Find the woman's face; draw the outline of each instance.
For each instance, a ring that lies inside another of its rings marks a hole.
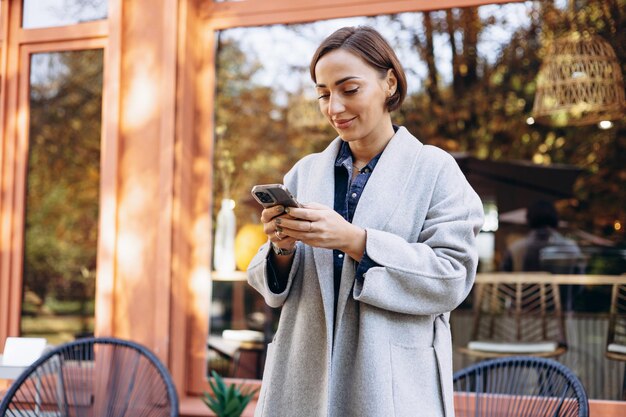
[[[393,71],[389,70],[385,78],[381,78],[379,72],[355,54],[345,50],[337,49],[323,56],[317,63],[315,68],[316,84],[320,109],[343,140],[349,142],[360,141],[364,144],[387,138],[383,137],[391,126],[390,115],[385,106],[385,101],[395,90],[397,83]]]

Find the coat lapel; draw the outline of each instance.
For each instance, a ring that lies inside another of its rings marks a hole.
[[[418,155],[423,145],[403,127],[400,127],[385,149],[370,178],[359,200],[352,223],[363,228],[368,228],[380,230],[384,230],[391,210],[399,205],[406,196],[406,187],[417,160]],[[347,301],[351,295],[355,276],[355,268],[345,262],[344,266],[338,299],[337,314],[337,329],[340,326]]]
[[[319,156],[312,165],[307,186],[303,193],[304,197],[303,202],[314,202],[328,206],[332,209],[334,205],[334,178],[335,162],[341,143],[341,138],[336,138]],[[314,258],[323,304],[328,331],[332,330],[333,324],[334,292],[333,269],[333,254],[332,250],[314,247],[313,252]],[[332,340],[332,335],[329,334],[329,340]]]
[[[370,178],[359,200],[352,223],[361,227],[383,230],[390,217],[389,212],[400,204],[406,198],[405,189],[411,174],[417,161],[417,157],[423,145],[403,127],[400,127],[385,149]]]
[[[405,196],[408,179],[417,161],[417,157],[423,145],[403,127],[400,127],[385,149],[362,194],[355,212],[353,223],[361,227],[383,230],[389,218],[385,210],[397,206]],[[307,185],[297,197],[304,202],[316,202],[334,208],[334,176],[335,162],[342,139],[336,138],[316,159],[311,168]],[[331,249],[313,248],[314,260],[324,307],[327,329],[333,329],[334,290],[333,285],[333,254]],[[345,307],[353,287],[355,270],[352,264],[344,263],[337,309],[337,328],[340,326]],[[328,340],[333,340],[330,334]]]

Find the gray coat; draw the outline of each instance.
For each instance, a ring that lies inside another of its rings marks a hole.
[[[299,242],[285,292],[274,294],[268,288],[266,270],[269,245],[263,245],[247,270],[249,283],[262,294],[268,305],[282,308],[278,331],[268,349],[262,387],[255,417],[409,417],[453,417],[452,366],[452,349],[448,318],[449,312],[465,299],[473,284],[478,258],[474,240],[483,222],[482,203],[451,156],[438,148],[423,145],[404,128],[400,128],[386,147],[362,194],[352,223],[367,229],[366,252],[379,266],[371,268],[362,280],[355,280],[355,261],[345,256],[337,309],[337,320],[333,329],[333,250],[310,247]],[[285,184],[300,202],[315,202],[334,207],[334,164],[340,145],[338,137],[322,153],[305,156],[285,177]]]

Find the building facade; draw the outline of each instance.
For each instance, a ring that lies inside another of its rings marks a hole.
[[[43,17],[29,21],[27,16],[35,1],[1,0],[0,17],[0,345],[8,337],[22,333],[26,229],[29,186],[36,184],[29,176],[29,167],[34,164],[28,153],[38,134],[36,121],[46,120],[34,113],[35,104],[46,109],[45,100],[36,102],[37,68],[49,69],[50,63],[62,59],[66,66],[77,61],[55,53],[97,51],[77,60],[98,66],[83,65],[84,71],[100,71],[93,77],[82,81],[84,87],[102,83],[91,96],[101,100],[101,107],[91,113],[99,130],[97,212],[95,258],[95,319],[91,328],[96,335],[129,338],[148,346],[169,367],[184,404],[206,389],[206,343],[209,325],[211,270],[211,218],[214,182],[213,174],[216,36],[223,29],[284,23],[295,23],[354,16],[363,16],[472,6],[506,2],[486,0],[442,0],[437,2],[421,0],[319,0],[311,3],[288,0],[225,1],[195,0],[103,0],[103,9],[69,21]],[[76,200],[76,189],[62,198]],[[78,100],[75,108],[85,110],[86,104]],[[60,120],[70,120],[69,116],[57,115]]]

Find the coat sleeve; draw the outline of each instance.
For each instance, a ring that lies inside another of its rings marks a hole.
[[[380,265],[369,269],[362,278],[356,278],[353,294],[356,300],[390,311],[414,315],[437,314],[453,310],[466,298],[474,282],[478,261],[476,237],[483,223],[483,212],[482,203],[454,161],[449,160],[442,167],[437,178],[425,220],[417,242],[408,242],[400,236],[380,230],[367,229],[366,252],[371,259]]]
[[[285,302],[289,294],[293,281],[302,272],[300,267],[303,263],[301,260],[304,250],[302,242],[298,242],[296,246],[296,250],[285,288],[282,292],[276,293],[271,290],[271,286],[269,280],[277,278],[272,273],[268,273],[268,266],[271,246],[269,241],[260,247],[259,251],[251,261],[247,270],[248,279],[248,283],[262,295],[266,303],[271,307],[276,308],[282,306]],[[285,175],[284,183],[293,194],[297,195],[296,184],[297,186],[297,165]]]
[[[275,278],[268,273],[269,252],[271,249],[269,243],[265,243],[260,249],[249,265],[247,272],[248,274],[248,283],[262,295],[265,301],[270,307],[275,308],[282,306],[288,297],[293,281],[300,272],[301,257],[303,251],[302,244],[298,243],[291,269],[289,273],[285,290],[279,293],[274,293],[270,288],[269,280]]]

